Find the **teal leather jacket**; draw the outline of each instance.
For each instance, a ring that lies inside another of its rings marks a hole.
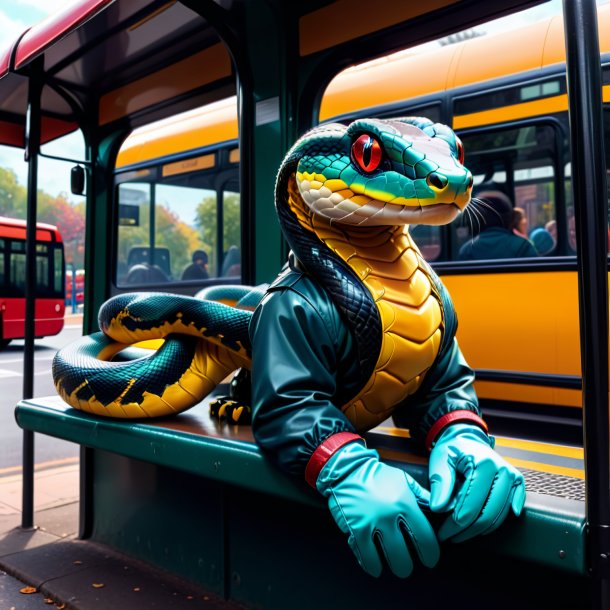
[[[351,333],[329,295],[314,279],[302,271],[292,268],[282,273],[271,286],[256,310],[250,325],[252,345],[252,379],[253,433],[259,445],[285,470],[302,477],[310,457],[322,442],[338,432],[355,432],[354,427],[339,408],[356,394],[364,380],[358,378],[355,344]],[[427,433],[437,420],[451,411],[468,410],[480,415],[477,398],[473,388],[474,374],[464,359],[455,340],[457,320],[449,295],[435,274],[431,272],[444,305],[445,329],[439,354],[418,391],[396,407],[393,416],[395,425],[409,429],[412,437],[422,446]]]

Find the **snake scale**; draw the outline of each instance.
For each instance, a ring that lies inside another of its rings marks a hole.
[[[276,181],[275,200],[281,228],[301,268],[326,288],[353,334],[357,349],[360,386],[354,395],[342,397],[342,409],[358,430],[368,429],[387,418],[394,406],[416,391],[437,356],[444,330],[444,312],[437,278],[422,257],[407,229],[410,224],[440,225],[454,220],[470,201],[473,177],[463,165],[463,146],[449,127],[418,117],[388,119],[359,119],[348,125],[333,123],[314,128],[296,142],[281,164]],[[89,335],[58,351],[53,363],[53,376],[58,393],[70,406],[99,415],[127,418],[155,417],[178,413],[198,403],[235,369],[250,369],[252,348],[248,332],[253,307],[264,294],[241,286],[232,306],[221,302],[224,287],[214,287],[196,298],[162,293],[133,293],[114,296],[99,311],[100,332]],[[163,345],[151,355],[130,354],[126,347],[142,340],[164,338]]]

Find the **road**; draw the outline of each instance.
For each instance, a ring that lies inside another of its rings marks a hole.
[[[22,398],[23,382],[23,356],[24,342],[16,340],[0,353],[0,475],[18,472],[22,459],[22,431],[17,425],[14,418],[14,406]],[[56,394],[51,375],[51,365],[54,354],[61,347],[75,340],[82,334],[80,318],[67,318],[67,323],[59,335],[38,340],[35,345],[34,386],[34,396],[43,396]],[[37,464],[59,463],[74,459],[79,454],[78,445],[37,433],[35,437],[35,460]]]

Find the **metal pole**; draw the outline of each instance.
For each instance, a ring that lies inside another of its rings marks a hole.
[[[42,87],[39,75],[40,62],[37,61],[29,80],[28,103],[26,123],[25,159],[28,163],[26,251],[25,316],[25,334],[23,377],[23,399],[33,398],[34,389],[34,356],[35,322],[36,264],[37,181],[38,165],[38,154],[40,139],[40,100]],[[23,430],[22,528],[33,528],[34,486],[34,435],[33,431]]]
[[[594,0],[563,0],[571,144],[572,175],[577,241],[581,352],[583,387],[583,419],[586,484],[586,511],[589,539],[588,549],[590,570],[593,577],[595,607],[608,609],[610,574],[610,468],[608,394],[608,219],[603,128],[601,74],[596,7]]]
[[[71,311],[73,314],[77,313],[77,309],[76,286],[76,269],[74,263],[70,263],[71,271]]]

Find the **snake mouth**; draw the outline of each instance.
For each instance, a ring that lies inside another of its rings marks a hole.
[[[459,214],[461,210],[457,203],[453,202],[439,203],[413,208],[404,207],[400,213],[401,217],[406,224],[445,225],[453,221]]]

